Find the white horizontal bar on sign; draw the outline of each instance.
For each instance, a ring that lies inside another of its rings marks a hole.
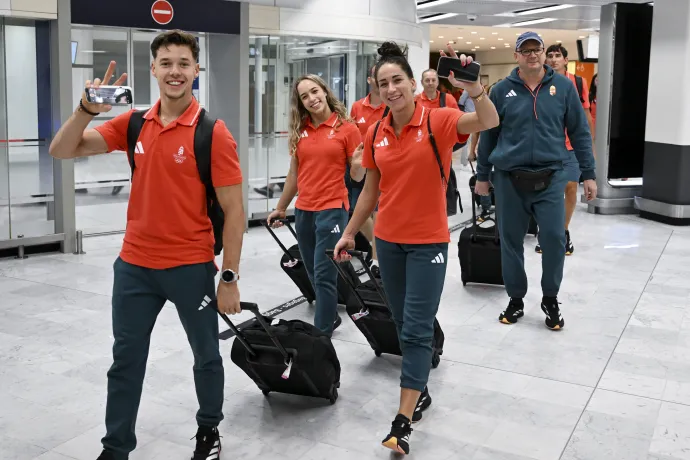
[[[169,10],[154,10],[154,13],[159,14],[169,15],[173,13]]]

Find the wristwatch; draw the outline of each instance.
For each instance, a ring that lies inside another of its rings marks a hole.
[[[232,270],[231,269],[227,269],[222,271],[221,276],[220,278],[222,283],[231,284],[236,282],[240,279],[239,275]]]

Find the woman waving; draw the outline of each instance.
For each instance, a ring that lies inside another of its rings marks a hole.
[[[380,58],[376,67],[376,79],[384,103],[390,107],[390,114],[368,129],[364,142],[363,166],[367,169],[367,179],[351,220],[335,250],[336,260],[350,260],[346,251],[354,248],[354,236],[379,201],[379,211],[375,226],[375,233],[381,277],[397,328],[402,352],[401,390],[400,407],[390,432],[383,441],[383,445],[399,453],[409,454],[411,423],[421,420],[422,413],[431,403],[427,383],[431,362],[434,322],[443,289],[450,236],[446,212],[445,189],[450,170],[452,146],[458,142],[466,142],[469,134],[498,126],[499,118],[494,106],[485,93],[479,81],[470,83],[458,81],[451,75],[450,83],[467,91],[474,101],[476,112],[467,114],[452,108],[427,109],[415,102],[414,91],[416,85],[411,68],[403,51],[394,43],[386,42],[379,49]],[[458,57],[464,66],[472,60],[463,55]],[[451,57],[457,58],[456,53],[448,46]]]
[[[364,178],[364,170],[361,166],[362,151],[361,136],[357,126],[350,119],[343,103],[336,99],[331,90],[321,78],[315,75],[304,75],[297,80],[292,90],[289,146],[291,162],[284,189],[276,209],[268,216],[268,225],[278,226],[283,225],[274,219],[286,218],[286,210],[299,191],[299,195],[295,207],[295,223],[299,249],[316,296],[315,326],[330,336],[341,320],[337,313],[337,270],[328,259],[325,251],[335,247],[348,221],[349,202],[344,177],[349,163],[350,175],[356,182]]]

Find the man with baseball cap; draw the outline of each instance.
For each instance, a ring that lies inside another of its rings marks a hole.
[[[565,135],[567,131],[584,180],[584,193],[589,201],[596,197],[595,167],[589,126],[576,89],[567,77],[556,73],[545,65],[544,43],[537,33],[525,32],[517,38],[514,57],[518,65],[509,76],[493,87],[490,98],[497,108],[501,123],[495,128],[482,132],[478,152],[476,194],[489,195],[489,172],[494,168],[492,179],[496,196],[496,212],[501,240],[502,272],[507,293],[510,298],[508,306],[499,316],[499,322],[513,324],[524,315],[524,298],[527,292],[527,279],[524,267],[524,238],[527,232],[530,216],[534,215],[540,230],[539,240],[543,253],[541,286],[543,295],[540,307],[546,316],[545,325],[552,330],[560,330],[565,326],[557,298],[563,274],[566,240],[564,230],[565,217],[564,194],[568,178],[563,166],[573,154],[566,149]]]

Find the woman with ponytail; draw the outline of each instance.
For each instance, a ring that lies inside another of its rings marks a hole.
[[[444,283],[450,237],[446,212],[446,188],[450,170],[452,147],[455,143],[466,142],[470,134],[498,126],[499,117],[480,82],[462,82],[450,76],[449,81],[453,86],[464,89],[474,101],[476,112],[466,114],[454,108],[427,109],[415,101],[414,92],[416,85],[412,70],[404,52],[394,43],[386,42],[378,50],[380,57],[375,70],[375,77],[383,101],[390,109],[390,113],[380,121],[370,127],[364,141],[363,165],[366,169],[367,179],[349,224],[335,248],[335,260],[351,260],[346,250],[354,249],[354,236],[379,202],[379,213],[374,226],[381,278],[391,307],[402,351],[401,390],[400,404],[390,432],[382,441],[383,446],[407,455],[410,450],[411,423],[421,420],[423,412],[431,403],[427,382],[431,366],[434,323]],[[466,66],[473,59],[457,55],[449,44],[448,53]]]
[[[285,219],[286,210],[299,191],[299,195],[295,207],[295,223],[299,249],[316,295],[315,326],[330,336],[335,328],[342,324],[337,312],[337,270],[329,260],[326,251],[334,247],[348,222],[349,210],[348,192],[344,181],[347,165],[350,165],[350,174],[354,181],[362,181],[365,172],[361,165],[362,152],[361,135],[356,125],[352,122],[343,103],[336,99],[331,90],[321,78],[315,75],[304,75],[297,80],[292,88],[290,123],[289,148],[291,162],[284,189],[276,209],[267,217],[268,224],[276,227],[282,225],[277,219]]]

